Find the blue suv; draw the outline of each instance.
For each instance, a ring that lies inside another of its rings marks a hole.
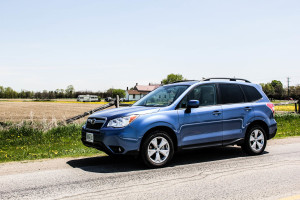
[[[238,145],[249,155],[257,155],[262,153],[266,147],[267,141],[275,136],[277,129],[277,124],[274,118],[274,106],[269,100],[262,90],[261,86],[250,82],[244,79],[230,78],[208,78],[201,81],[184,81],[162,86],[153,91],[138,101],[130,107],[117,108],[102,111],[95,113],[89,117],[82,129],[82,141],[84,145],[98,149],[105,152],[109,155],[139,155],[145,164],[151,167],[161,167],[166,165],[172,158],[175,152],[186,149],[190,149],[215,146]]]

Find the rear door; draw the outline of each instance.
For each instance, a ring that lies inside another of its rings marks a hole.
[[[228,141],[236,139],[243,138],[245,133],[244,131],[248,121],[251,117],[254,112],[251,102],[246,102],[246,99],[241,87],[239,84],[219,83],[219,89],[221,96],[222,105],[223,113],[223,142],[225,143]]]
[[[216,144],[217,142],[222,143],[222,107],[219,105],[217,105],[217,90],[215,84],[206,84],[204,85],[200,85],[194,88],[182,101],[179,105],[178,113],[180,126],[181,145],[186,147],[190,147],[198,145]],[[199,100],[200,106],[197,108],[192,108],[190,113],[186,113],[185,111],[188,100]]]

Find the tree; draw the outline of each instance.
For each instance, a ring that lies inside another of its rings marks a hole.
[[[3,98],[4,96],[4,87],[2,86],[0,86],[0,98]]]
[[[295,85],[297,86],[290,86],[290,97],[294,98],[295,99],[300,100],[300,85]]]
[[[64,89],[57,89],[56,88],[55,93],[56,98],[64,98],[65,94],[64,96]]]
[[[49,99],[49,94],[47,90],[43,90],[43,92],[41,94],[41,99],[46,100],[44,99]]]
[[[284,99],[286,96],[286,92],[281,82],[277,80],[272,80],[272,82],[271,83],[261,84],[262,88],[266,95],[270,98],[280,99]]]
[[[264,84],[262,83],[261,85],[264,92],[268,97],[272,98],[274,96],[275,92],[275,91],[272,85],[271,84],[271,83]]]
[[[11,88],[12,87],[6,87],[8,88],[4,88],[4,98],[17,98],[18,97],[18,93]]]
[[[281,81],[276,80],[272,80],[271,85],[273,86],[275,93],[274,97],[277,99],[281,99],[282,98],[284,94],[284,90],[283,85],[281,82]]]
[[[107,94],[110,95],[114,98],[115,98],[118,94],[120,98],[124,98],[126,93],[125,94],[125,90],[120,89],[116,89],[110,88],[111,89],[107,90]]]
[[[171,73],[173,74],[169,74],[166,79],[164,79],[162,80],[162,84],[168,84],[173,83],[177,81],[187,80],[180,74],[175,74]]]
[[[74,96],[75,90],[73,85],[69,85],[65,91],[66,93],[66,97],[68,98],[72,98]]]
[[[48,94],[48,99],[54,99],[55,98],[55,94],[54,91],[49,91]]]
[[[42,93],[40,92],[35,92],[34,96],[35,100],[36,98],[37,100],[42,98]]]

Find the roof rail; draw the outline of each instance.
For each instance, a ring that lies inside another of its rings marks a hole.
[[[194,81],[200,81],[198,80],[182,80],[178,81],[172,82],[173,83],[185,82]]]
[[[231,81],[235,81],[239,80],[244,81],[248,83],[252,83],[250,81],[245,79],[239,78],[233,78],[219,77],[213,77],[211,78],[203,78],[202,81],[210,81],[212,79],[227,79]]]

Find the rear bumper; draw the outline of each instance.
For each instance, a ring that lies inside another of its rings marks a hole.
[[[269,132],[268,139],[272,139],[274,136],[275,138],[275,136],[277,132],[277,123],[273,124],[273,125],[269,127]]]

